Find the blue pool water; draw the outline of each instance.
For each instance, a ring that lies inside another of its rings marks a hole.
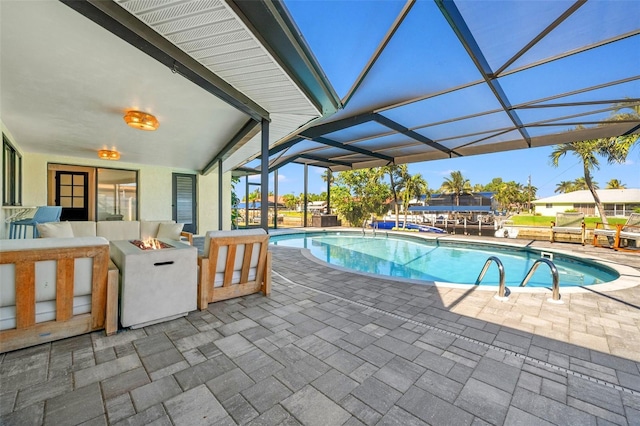
[[[390,236],[379,236],[338,233],[301,234],[272,236],[269,241],[275,245],[309,249],[314,256],[328,263],[362,272],[400,278],[466,284],[474,284],[489,256],[497,256],[504,265],[506,286],[516,287],[520,284],[535,261],[541,257],[540,250],[476,243],[447,242]],[[558,269],[561,287],[590,285],[613,281],[619,277],[617,272],[604,266],[574,258],[555,254],[552,261]],[[526,287],[551,287],[552,280],[549,268],[541,264]],[[499,281],[498,269],[493,263],[480,285],[498,285]]]

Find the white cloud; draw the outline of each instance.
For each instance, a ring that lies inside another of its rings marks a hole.
[[[436,171],[430,172],[439,176],[444,176],[448,177],[451,176],[451,173],[458,171],[462,173],[464,177],[465,171],[463,170],[456,170],[451,169],[447,170],[441,171]]]

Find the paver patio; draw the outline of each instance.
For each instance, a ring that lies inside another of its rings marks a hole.
[[[285,425],[360,425],[603,424],[640,425],[640,286],[601,294],[593,292],[563,295],[564,305],[548,304],[546,294],[513,294],[507,303],[494,300],[493,292],[412,285],[335,270],[307,258],[299,250],[273,246],[273,296],[266,298],[259,294],[209,305],[208,310],[193,312],[186,317],[137,330],[124,330],[109,338],[98,332],[0,355],[0,423],[4,425],[66,424]],[[570,249],[599,255],[635,268],[640,276],[640,256],[574,245]]]

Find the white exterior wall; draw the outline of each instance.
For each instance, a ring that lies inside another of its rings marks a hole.
[[[47,205],[47,168],[49,163],[95,167],[103,167],[132,170],[138,170],[138,220],[169,220],[172,216],[172,173],[196,173],[195,171],[167,167],[153,166],[117,161],[94,160],[82,158],[57,156],[35,153],[25,153],[13,139],[7,129],[3,125],[2,130],[9,138],[13,145],[22,155],[22,206],[29,206]],[[203,235],[209,230],[218,230],[218,172],[216,168],[208,176],[197,175],[197,194],[198,234]],[[223,217],[227,218],[223,224],[223,229],[230,229],[231,205],[231,172],[223,174]],[[0,230],[0,238],[8,238],[8,226],[5,222],[5,218],[11,213],[9,209],[0,209],[0,220],[3,225]],[[4,183],[0,176],[0,186]]]
[[[208,175],[198,175],[198,185],[197,189],[198,195],[198,235],[205,235],[207,231],[215,230],[219,230],[219,217],[218,198],[217,194],[218,190],[218,179],[219,173],[216,165]],[[223,230],[231,230],[231,172],[225,172],[223,176],[222,189],[223,187],[222,200]]]
[[[568,204],[552,204],[551,208],[547,208],[544,204],[535,204],[535,213],[544,216],[554,216],[558,213],[562,213],[568,210],[574,210],[573,203]]]

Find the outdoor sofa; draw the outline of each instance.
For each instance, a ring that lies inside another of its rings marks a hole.
[[[191,233],[182,231],[184,224],[171,221],[155,221],[143,220],[141,221],[69,221],[38,224],[37,227],[40,236],[44,238],[62,238],[96,236],[103,237],[110,241],[121,240],[132,240],[137,239],[144,240],[148,238],[162,238],[179,241],[180,240],[186,240],[191,246],[193,243],[193,237]]]

